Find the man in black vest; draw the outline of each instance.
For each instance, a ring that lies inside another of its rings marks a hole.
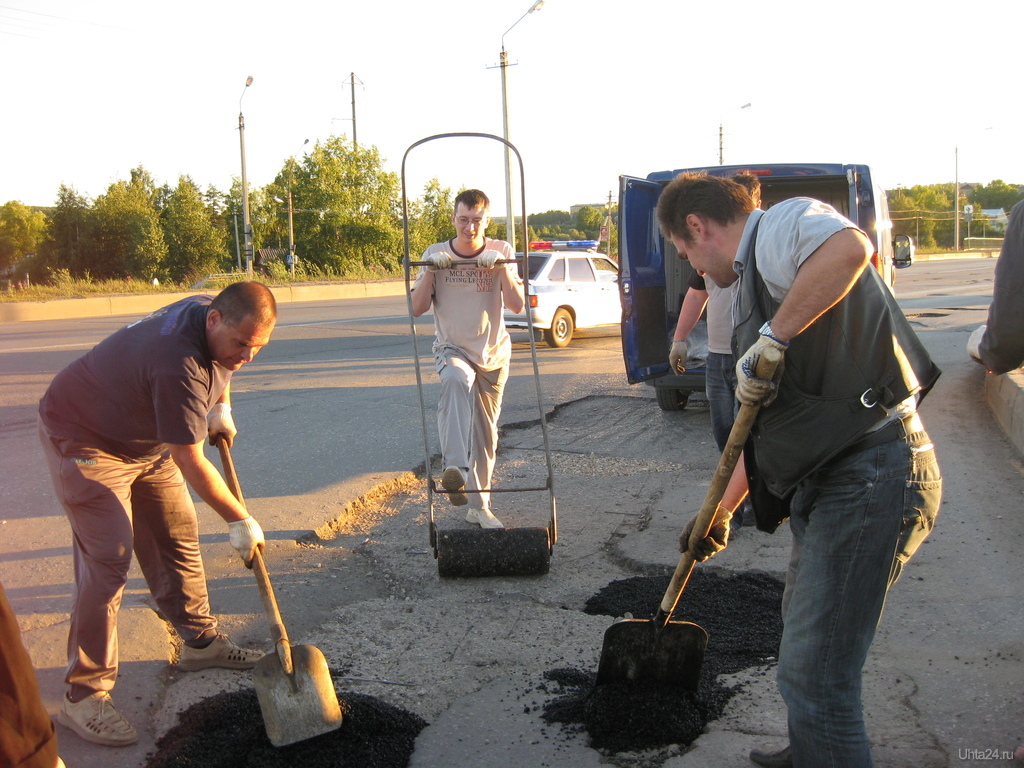
[[[862,712],[861,675],[889,587],[933,527],[941,499],[941,479],[934,451],[916,407],[940,374],[870,263],[873,248],[867,236],[831,207],[809,197],[782,201],[765,211],[755,210],[747,191],[733,181],[700,174],[683,174],[665,187],[658,202],[658,219],[663,232],[693,267],[724,287],[739,281],[733,307],[738,401],[761,406],[745,454],[758,527],[770,531],[788,516],[794,541],[783,601],[784,630],[779,652],[778,683],[788,709],[790,745],[777,752],[752,751],[750,758],[760,765],[805,768],[870,768],[872,760]],[[701,558],[722,549],[728,541],[729,505],[720,507],[711,534],[697,550]],[[773,382],[756,378],[754,372],[761,354],[770,346],[784,355]]]

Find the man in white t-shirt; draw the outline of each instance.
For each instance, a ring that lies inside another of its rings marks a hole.
[[[482,191],[471,189],[457,195],[452,220],[456,230],[455,238],[428,246],[412,289],[412,313],[417,317],[433,308],[435,328],[434,356],[441,386],[437,418],[444,468],[441,483],[454,506],[470,505],[466,520],[487,529],[504,527],[490,510],[490,486],[498,439],[497,423],[511,356],[511,340],[503,322],[503,306],[516,314],[524,309],[523,284],[516,267],[515,255],[508,243],[484,236],[489,220],[489,200]]]

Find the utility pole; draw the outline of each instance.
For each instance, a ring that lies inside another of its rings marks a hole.
[[[294,208],[291,188],[288,189],[288,229],[289,241],[288,264],[290,276],[294,278],[295,272],[295,263],[296,259],[295,254],[293,219]]]
[[[352,119],[352,127],[353,149],[358,149],[357,133],[356,126],[356,112],[355,85],[365,85],[362,81],[358,79],[354,72],[350,72],[350,79],[346,84],[350,85],[352,90],[351,99],[351,118],[334,118],[338,120]]]
[[[248,88],[253,83],[253,78],[250,74],[247,79],[241,96],[239,100],[239,111],[238,126],[240,142],[241,164],[241,177],[243,212],[243,233],[247,275],[252,278],[254,248],[249,206],[249,202],[244,135],[244,119],[241,107],[241,102]]]
[[[354,149],[358,149],[357,133],[355,88],[356,78],[354,72],[350,72],[351,100],[352,123],[353,131],[353,145]]]

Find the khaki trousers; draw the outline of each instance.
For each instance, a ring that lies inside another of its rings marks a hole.
[[[198,516],[182,474],[168,454],[146,462],[132,462],[77,441],[52,435],[40,421],[39,434],[56,494],[72,527],[75,582],[68,645],[68,665],[65,679],[73,700],[115,687],[118,663],[117,616],[134,551],[149,588],[164,618],[169,621],[187,645],[199,645],[215,636],[217,623],[211,614],[205,572],[199,548]]]
[[[504,386],[508,376],[508,367],[487,371],[480,371],[463,358],[446,354],[437,358],[437,369],[441,382],[437,419],[444,467],[455,466],[468,471],[467,491],[482,491],[467,494],[469,506],[475,509],[490,508],[490,494],[482,489],[489,489],[494,466],[498,439],[497,423],[500,412]]]

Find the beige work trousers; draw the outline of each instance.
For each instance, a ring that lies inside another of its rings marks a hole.
[[[439,354],[436,360],[441,386],[437,416],[439,435],[445,468],[452,466],[461,467],[468,475],[466,491],[480,491],[467,493],[469,506],[474,509],[490,509],[490,486],[495,460],[498,437],[497,423],[500,413],[504,387],[508,374],[508,366],[488,371],[479,370],[463,358],[447,353]]]
[[[152,461],[134,462],[110,454],[81,442],[52,435],[40,421],[39,435],[58,500],[65,511],[73,532],[73,557],[75,580],[68,644],[68,664],[65,678],[73,700],[115,687],[118,664],[117,617],[134,550],[149,589],[163,617],[170,622],[186,644],[199,646],[215,636],[217,623],[210,610],[206,579],[200,550],[197,513],[181,472],[167,453]]]

